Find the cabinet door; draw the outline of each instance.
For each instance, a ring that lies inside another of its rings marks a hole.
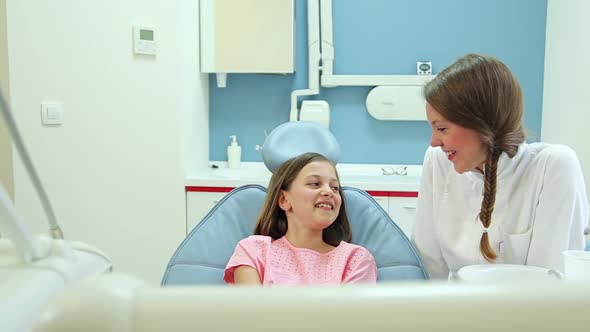
[[[188,234],[207,214],[227,193],[209,192],[186,192],[186,234]]]
[[[416,215],[417,198],[413,197],[389,197],[389,215],[394,221],[404,232],[410,239]]]
[[[294,13],[294,0],[200,0],[201,72],[216,73],[294,73],[294,34],[295,28]]]
[[[377,196],[372,196],[372,197],[388,214],[389,211],[389,197]]]

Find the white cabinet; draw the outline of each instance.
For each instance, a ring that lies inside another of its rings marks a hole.
[[[207,214],[227,193],[219,192],[186,192],[186,234],[188,234]]]
[[[200,0],[201,72],[212,73],[290,73],[294,72],[294,64],[295,54],[294,49],[295,17],[294,0]]]
[[[379,196],[372,196],[375,201],[388,213],[389,213],[389,197]]]
[[[380,196],[372,196],[388,214],[391,218],[404,232],[409,237],[411,237],[412,230],[416,215],[416,210],[417,198],[413,197]]]
[[[417,197],[396,197],[390,196],[389,198],[388,213],[391,218],[404,232],[411,239],[411,235],[416,216]]]
[[[416,215],[416,208],[417,198],[413,197],[374,196],[374,198],[389,215],[394,221],[405,233],[410,238]],[[186,233],[188,234],[206,215],[227,193],[221,192],[186,192]]]

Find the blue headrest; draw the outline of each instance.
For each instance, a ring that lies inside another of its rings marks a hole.
[[[316,123],[297,121],[295,122],[288,122],[280,125],[271,132],[265,140],[261,150],[263,160],[267,168],[272,172],[284,162],[303,153],[312,152],[320,153],[333,163],[336,164],[340,156],[340,148],[336,139],[328,129]]]

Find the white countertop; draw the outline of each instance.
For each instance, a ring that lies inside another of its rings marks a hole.
[[[389,191],[418,192],[422,165],[391,165],[369,164],[338,164],[337,168],[342,185],[358,188],[369,191]],[[187,176],[185,184],[187,186],[224,187],[236,187],[248,184],[259,184],[264,186],[268,186],[271,175],[262,162],[242,162],[240,169],[227,169],[227,162],[210,162],[210,165],[217,165],[218,168],[209,168],[197,171]],[[395,171],[402,171],[404,166],[408,175],[384,175],[383,168],[388,173],[395,173]]]

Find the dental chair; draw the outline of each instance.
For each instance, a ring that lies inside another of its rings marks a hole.
[[[262,185],[246,185],[237,188],[226,195],[187,236],[173,255],[164,274],[160,285],[223,284],[224,269],[238,242],[252,234],[257,217],[263,206],[267,191]],[[428,274],[416,249],[403,232],[374,199],[363,190],[345,186],[342,188],[352,232],[352,242],[368,249],[375,258],[378,270],[378,281],[428,279]],[[276,127],[266,139],[262,148],[262,156],[266,166],[272,172],[283,162],[302,153],[309,152],[321,153],[335,164],[339,157],[340,149],[336,140],[329,130],[314,123],[298,122],[289,122]]]

